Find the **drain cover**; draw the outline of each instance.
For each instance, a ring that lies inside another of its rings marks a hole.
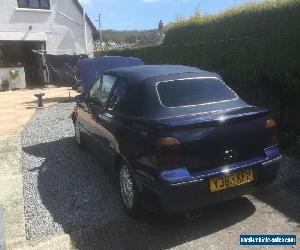
[[[0,250],[4,250],[5,248],[5,239],[4,235],[5,237],[4,232],[4,210],[0,208]]]

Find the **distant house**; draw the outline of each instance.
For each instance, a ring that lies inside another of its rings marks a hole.
[[[11,88],[22,88],[26,86],[30,86],[47,81],[44,53],[54,55],[93,54],[93,36],[96,32],[96,28],[91,21],[88,16],[84,15],[84,11],[78,0],[1,0],[0,17],[0,86],[2,80],[6,79],[10,81]]]

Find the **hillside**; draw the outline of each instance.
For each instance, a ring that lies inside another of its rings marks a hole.
[[[103,31],[102,32],[102,37],[103,41],[105,44],[109,44],[113,43],[120,46],[125,45],[122,47],[130,47],[147,46],[156,45],[160,44],[161,36],[158,30],[147,30],[141,31],[133,30],[123,31],[109,30],[105,30]]]

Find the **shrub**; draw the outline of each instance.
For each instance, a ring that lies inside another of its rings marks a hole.
[[[1,86],[2,90],[6,91],[7,90],[9,89],[9,81],[7,79],[3,79],[1,82]]]

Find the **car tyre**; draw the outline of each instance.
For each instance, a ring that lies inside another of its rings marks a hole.
[[[83,139],[81,135],[81,133],[78,120],[76,120],[75,125],[75,139],[76,143],[79,148],[80,149],[84,149],[85,147]]]
[[[122,202],[124,206],[126,211],[131,217],[138,218],[143,214],[143,206],[142,208],[140,197],[134,177],[131,170],[129,168],[126,163],[122,162],[120,165],[119,170],[119,183]]]

